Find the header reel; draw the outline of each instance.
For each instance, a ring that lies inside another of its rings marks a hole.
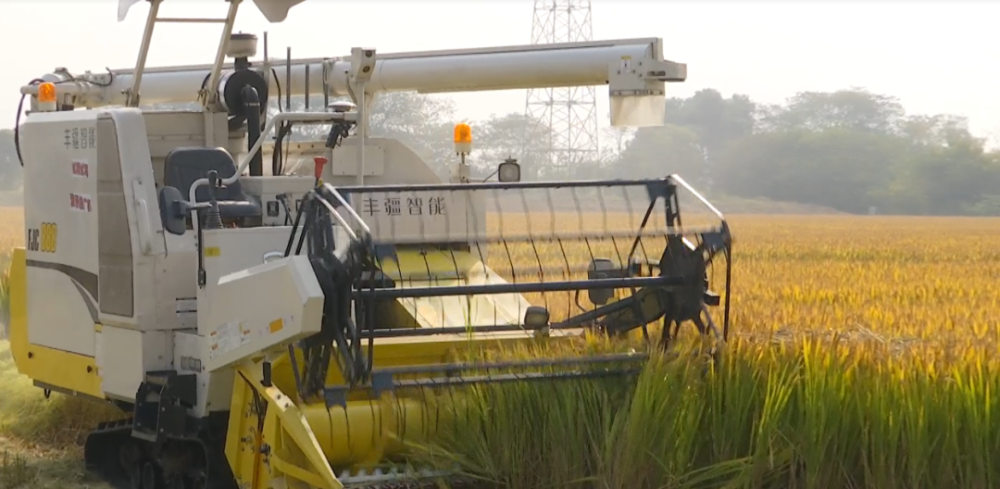
[[[328,299],[321,334],[302,343],[306,360],[298,387],[302,396],[322,396],[329,406],[345,403],[350,390],[366,389],[375,395],[401,388],[450,386],[474,383],[634,373],[646,354],[610,354],[577,359],[516,362],[395,365],[379,368],[372,352],[377,341],[435,341],[456,337],[484,341],[538,338],[570,338],[588,331],[621,337],[639,328],[648,342],[650,324],[661,323],[660,348],[668,348],[683,322],[692,322],[701,336],[724,342],[728,337],[731,236],[724,217],[678,176],[655,180],[363,186],[335,188],[323,183],[306,196],[295,220],[285,255],[298,254],[305,247]],[[682,188],[708,211],[699,215],[717,221],[714,225],[682,227],[679,192]],[[726,257],[725,298],[709,289],[709,269],[720,253]],[[344,384],[323,385],[331,356],[336,356]],[[472,371],[520,370],[555,367],[560,372],[471,375]],[[724,306],[721,332],[708,307]],[[585,291],[588,305],[584,305],[580,294]],[[496,219],[486,222],[487,211]]]

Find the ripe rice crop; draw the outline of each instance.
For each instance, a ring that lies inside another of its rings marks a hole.
[[[459,464],[465,473],[501,487],[674,488],[690,487],[807,488],[1000,487],[1000,425],[998,353],[1000,342],[1000,256],[1000,219],[809,216],[736,216],[730,219],[734,236],[733,339],[716,367],[702,359],[654,357],[632,381],[591,380],[476,387],[435,445],[415,448],[416,458]],[[532,275],[540,259],[532,249],[507,253],[491,248],[488,263],[501,273],[512,266]],[[0,248],[23,243],[20,210],[0,210]],[[59,443],[66,443],[69,430],[42,430],[36,415],[31,430],[0,426],[0,435],[32,439],[36,433],[60,433]],[[14,379],[8,356],[0,353],[0,386],[29,387],[26,379]],[[534,295],[531,301],[546,304],[557,318],[574,306],[562,297]],[[17,395],[21,414],[44,402],[40,390]],[[41,413],[56,427],[68,410],[49,409]],[[560,258],[564,251],[547,248],[536,252]],[[521,350],[507,355],[534,356],[544,352]],[[585,347],[598,350],[611,345],[594,341]],[[520,226],[506,221],[504,230]],[[0,411],[13,404],[0,401]],[[614,254],[613,248],[595,254]]]
[[[652,487],[844,488],[995,487],[1000,484],[1000,466],[993,455],[1000,452],[1000,404],[994,400],[1000,386],[997,356],[1000,334],[1000,254],[992,244],[1000,240],[1000,219],[853,217],[737,217],[733,219],[734,244],[733,339],[716,367],[683,354],[679,359],[653,358],[634,382],[592,381],[478,387],[434,446],[416,448],[417,456],[462,467],[468,474],[503,487],[535,488],[562,485],[599,488]],[[535,356],[521,351],[510,356]]]
[[[17,246],[22,246],[24,241],[23,216],[22,208],[0,207],[0,340],[4,339],[6,325],[8,320],[9,302],[9,288],[8,277],[10,250]]]

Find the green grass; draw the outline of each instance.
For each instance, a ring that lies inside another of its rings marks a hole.
[[[0,489],[19,487],[44,488],[107,488],[84,470],[81,448],[84,434],[95,426],[98,421],[107,419],[112,411],[108,406],[54,393],[49,400],[45,398],[41,389],[34,387],[29,379],[18,374],[7,342],[0,339],[0,433]]]
[[[995,459],[1000,450],[1000,408],[994,397],[1000,390],[1000,377],[995,369],[973,362],[940,371],[917,355],[893,355],[876,345],[845,345],[804,341],[779,347],[735,341],[717,368],[684,355],[674,360],[654,357],[634,381],[593,380],[480,387],[469,392],[434,446],[415,447],[416,458],[442,465],[458,465],[465,473],[501,488],[703,488],[714,487],[827,489],[840,488],[988,488],[1000,486],[1000,466]]]

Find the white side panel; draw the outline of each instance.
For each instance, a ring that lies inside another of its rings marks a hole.
[[[33,344],[93,357],[95,353],[94,328],[96,323],[91,319],[91,312],[85,299],[76,282],[58,271],[28,265],[27,274],[28,292],[27,296],[29,325],[28,330],[28,341]]]
[[[102,389],[109,397],[128,401],[132,401],[145,376],[145,372],[172,369],[173,359],[173,351],[172,333],[157,331],[145,332],[108,326],[104,326],[97,335],[97,354],[96,361],[102,380]]]
[[[468,242],[483,234],[486,228],[486,217],[483,197],[486,192],[453,191],[350,192],[342,188],[343,193],[348,196],[350,204],[369,227],[373,241],[377,243],[412,244],[454,242]],[[343,210],[342,215],[348,216],[347,212]]]
[[[392,194],[378,193],[355,193],[352,205],[369,226],[375,241],[397,243],[464,242],[486,234],[486,197],[496,194],[488,191],[467,192],[459,191],[413,191]],[[366,186],[440,184],[441,180],[420,156],[398,140],[371,138],[366,146]],[[348,138],[333,153],[333,162],[323,169],[323,179],[348,196],[350,187],[354,187],[359,145],[357,138]],[[242,177],[241,182],[248,191],[259,196],[265,208],[265,222],[269,225],[284,225],[284,210],[275,197],[276,192],[266,190],[272,185],[271,181],[282,178],[261,177],[254,183],[252,177]],[[296,175],[311,175],[313,171],[313,157],[325,155],[326,148],[320,142],[289,143],[286,171]],[[312,187],[311,183],[303,191],[300,187],[298,198]],[[273,209],[274,217],[267,217],[268,208]]]
[[[210,327],[209,340],[209,356],[205,366],[211,372],[229,366],[278,346],[312,335],[319,331],[323,312],[324,296],[307,256],[298,255],[255,266],[247,270],[229,274],[221,278],[214,292],[206,324]]]
[[[361,146],[356,137],[344,141],[341,146],[332,151],[332,159],[329,164],[330,170],[334,177],[357,176],[357,163],[361,156]],[[367,177],[383,176],[385,172],[385,149],[376,142],[368,141],[364,146],[365,165],[362,173]]]
[[[407,184],[422,184],[441,183],[441,179],[419,155],[399,140],[387,138],[368,138],[365,148],[366,185]],[[337,187],[356,185],[357,160],[360,156],[358,137],[351,137],[344,140],[341,147],[334,149],[334,164],[327,164],[323,171],[323,180]],[[369,171],[370,161],[369,147],[380,147],[383,168],[376,175]],[[313,169],[311,152],[303,146],[299,154],[309,158],[301,170],[295,170],[296,174],[313,175]],[[339,169],[334,173],[334,165]],[[342,151],[349,147],[350,151]],[[322,156],[321,152],[316,156]]]
[[[199,111],[169,111],[148,111],[143,114],[148,143],[148,151],[151,157],[154,176],[157,182],[162,184],[164,176],[164,159],[169,152],[179,147],[226,147],[231,150],[226,112],[209,114]],[[245,151],[245,144],[242,140],[237,143]],[[211,135],[211,139],[207,139],[207,135]]]
[[[189,231],[183,236],[177,236],[167,233],[166,240],[169,252],[157,261],[157,274],[158,278],[156,282],[159,306],[169,306],[162,314],[173,314],[171,319],[161,319],[161,325],[168,326],[172,329],[197,329],[197,249],[195,232]]]
[[[134,292],[137,322],[141,322],[144,316],[149,316],[155,306],[153,296],[155,279],[154,270],[155,256],[165,252],[158,210],[151,162],[144,119],[138,109],[119,109],[109,112],[118,132],[119,151],[122,164],[122,181],[128,209],[129,227],[133,230],[131,234],[134,265]]]
[[[177,371],[182,374],[192,373],[197,375],[197,402],[191,413],[197,417],[205,417],[209,412],[229,410],[235,373],[230,369],[225,369],[210,373],[207,371],[204,360],[208,358],[208,342],[206,338],[198,335],[194,331],[186,332],[179,331],[174,333],[174,364]]]
[[[27,276],[28,338],[31,343],[85,355],[94,355],[94,325],[97,320],[98,277],[97,240],[96,113],[92,112],[33,113],[21,128],[21,149],[24,162],[24,187]]]
[[[297,206],[305,194],[312,190],[315,186],[315,177],[295,176],[260,176],[256,177],[244,176],[239,179],[245,193],[259,199],[263,208],[263,226],[288,226],[292,224],[296,215]],[[286,196],[284,205],[277,197],[282,194]]]
[[[284,253],[291,231],[291,226],[242,228],[203,231],[205,255],[204,261],[207,283],[205,287],[197,289],[198,315],[198,334],[207,337],[216,325],[207,323],[208,307],[213,304],[215,287],[222,277],[231,273],[244,270],[263,263],[265,254],[272,252]],[[198,269],[194,266],[195,274]]]
[[[181,261],[164,257],[165,251],[164,233],[159,213],[153,166],[142,112],[137,109],[118,109],[108,112],[117,127],[120,157],[122,162],[122,179],[128,210],[129,225],[131,229],[134,283],[135,321],[129,321],[119,318],[109,319],[114,323],[137,327],[143,330],[177,329],[185,326],[177,318],[176,301],[178,297],[191,296],[193,292],[193,282],[189,290],[182,290],[181,281],[171,280],[170,275],[184,273],[182,269],[169,266],[190,261],[193,256]]]

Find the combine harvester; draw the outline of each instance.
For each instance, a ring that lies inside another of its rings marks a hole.
[[[428,399],[434,392],[482,383],[635,374],[648,352],[498,363],[462,360],[470,348],[572,341],[589,331],[615,335],[660,322],[668,339],[671,326],[690,319],[704,335],[725,338],[706,313],[721,297],[708,291],[706,268],[718,254],[728,258],[730,235],[722,216],[677,176],[645,180],[522,182],[516,160],[500,163],[497,182],[472,182],[464,156],[471,151],[471,128],[455,126],[456,157],[450,182],[442,182],[417,154],[396,140],[365,136],[372,99],[390,91],[452,92],[609,84],[613,125],[661,124],[665,83],[685,80],[686,65],[663,60],[659,38],[395,54],[357,47],[344,58],[253,62],[257,37],[232,32],[240,0],[231,0],[213,65],[164,68],[144,67],[156,21],[203,21],[157,18],[161,0],[152,0],[136,69],[82,74],[59,69],[21,88],[31,107],[16,136],[24,170],[26,247],[15,251],[12,272],[10,342],[17,368],[41,389],[113,403],[128,421],[108,421],[89,434],[84,453],[88,466],[135,488],[312,488],[369,487],[450,476],[426,468],[396,469],[408,441],[433,442],[436,424]],[[307,95],[311,86],[329,98],[351,97],[313,112],[283,112],[267,118],[268,98]],[[681,228],[678,193],[685,188],[718,224]],[[514,235],[503,223],[530,211],[545,217],[550,228]],[[298,0],[254,0],[269,22],[282,22]],[[289,142],[288,127],[318,124],[329,128],[328,136],[314,142]],[[295,175],[284,171],[284,152],[316,160],[315,174]],[[550,317],[548,294],[559,292],[577,299],[564,318]],[[638,229],[612,231],[609,226],[624,209],[638,211]],[[200,110],[144,110],[141,105],[198,101]],[[617,257],[597,258],[591,243],[616,241]],[[489,252],[512,267],[507,280],[486,263]],[[137,0],[121,0],[119,21]],[[501,221],[493,232],[486,222],[488,211]],[[264,174],[264,155],[272,157],[271,174]],[[528,303],[531,293],[543,297],[541,306]],[[558,230],[571,220],[579,225],[574,231]],[[508,213],[501,203],[524,203]],[[514,245],[530,250],[518,260]],[[728,331],[728,293],[723,328]]]

